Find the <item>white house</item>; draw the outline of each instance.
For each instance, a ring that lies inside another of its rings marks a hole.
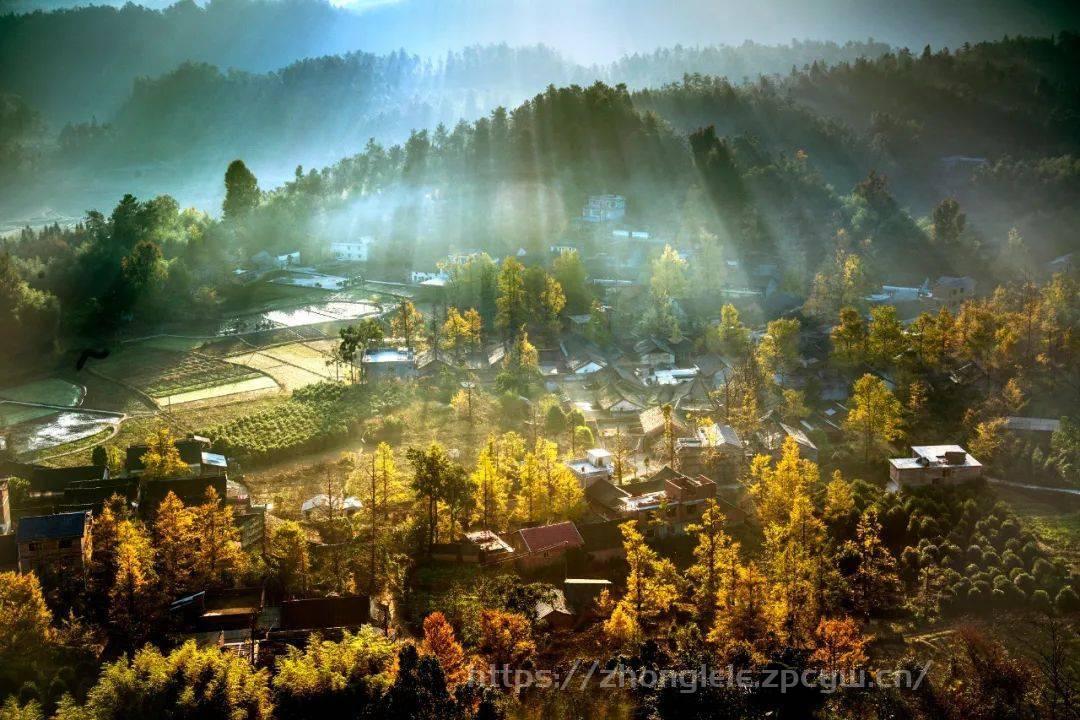
[[[440,271],[431,272],[421,271],[412,271],[410,274],[410,284],[420,284],[434,280],[447,280],[450,278],[447,274]]]
[[[582,219],[587,222],[606,222],[620,219],[625,216],[626,206],[625,196],[617,195],[594,195],[588,198],[582,210]]]
[[[300,261],[300,250],[295,250],[275,256],[274,261],[276,266],[281,269],[295,265],[299,265]]]
[[[973,278],[966,276],[956,277],[942,276],[935,281],[930,289],[933,299],[955,313],[963,303],[974,296],[976,283]]]
[[[374,239],[370,236],[363,236],[355,240],[339,241],[330,243],[330,251],[338,260],[350,262],[368,262],[370,247]]]
[[[958,445],[937,445],[935,446],[915,446],[911,447],[913,458],[890,458],[890,479],[901,485],[922,485],[941,482],[960,483],[982,477],[983,465]]]
[[[567,461],[566,465],[577,478],[583,488],[587,488],[599,480],[606,480],[611,477],[613,469],[613,454],[602,448],[587,449],[586,457]]]

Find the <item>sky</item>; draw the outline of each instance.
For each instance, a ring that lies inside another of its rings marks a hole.
[[[1065,29],[1080,30],[1080,2],[1073,0],[679,0],[331,0],[344,9],[333,46],[337,49],[344,34],[351,48],[379,52],[399,49],[430,56],[477,43],[505,42],[512,45],[547,44],[580,62],[605,62],[626,54],[675,45],[738,44],[748,39],[761,43],[786,43],[793,39],[845,40],[873,38],[897,46],[919,48],[928,43],[936,48],[984,39],[997,39],[1006,34],[1050,34]],[[85,3],[85,0],[0,0],[0,7],[22,11]],[[161,7],[170,4],[165,0],[144,0],[143,5]]]

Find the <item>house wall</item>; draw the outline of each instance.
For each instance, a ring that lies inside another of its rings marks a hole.
[[[82,571],[89,559],[89,546],[88,537],[81,538],[54,539],[20,543],[18,547],[19,568],[22,573],[40,570],[49,570],[53,571],[68,570]]]
[[[908,468],[901,469],[890,465],[890,479],[904,485],[925,485],[938,482],[953,483],[962,483],[979,478],[982,474],[982,467],[930,467]]]

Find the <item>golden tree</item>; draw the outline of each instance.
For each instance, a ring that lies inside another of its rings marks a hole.
[[[32,662],[54,642],[55,632],[52,628],[52,615],[45,602],[37,576],[33,573],[21,574],[13,572],[0,573],[0,668],[14,669],[21,663]]]
[[[485,529],[499,531],[506,526],[506,514],[510,491],[510,485],[508,475],[499,471],[494,457],[496,453],[493,442],[489,441],[488,446],[481,450],[476,467],[472,474],[472,479],[476,494],[476,505],[479,521]]]
[[[722,598],[726,599],[732,597],[734,585],[737,579],[739,546],[725,531],[726,517],[714,499],[709,499],[706,504],[699,523],[686,527],[688,533],[697,535],[697,543],[693,552],[694,562],[687,571],[687,577],[691,580],[692,596],[700,616],[706,619],[712,618]]]
[[[826,553],[823,523],[813,515],[813,507],[808,494],[804,490],[795,496],[787,523],[769,523],[765,528],[765,555],[769,581],[770,612],[788,644],[798,645],[804,642],[812,632],[820,615],[817,588],[821,569],[820,560]]]
[[[193,549],[198,541],[194,533],[194,515],[171,490],[159,506],[152,529],[153,541],[156,557],[156,565],[165,593],[170,597],[175,597],[182,592],[191,588],[194,569]]]
[[[190,473],[190,468],[182,459],[175,443],[175,439],[170,429],[163,425],[146,439],[147,450],[141,459],[144,466],[142,477],[146,479],[158,479],[182,476]]]
[[[826,491],[823,515],[824,520],[829,526],[837,523],[850,516],[855,507],[855,499],[850,485],[843,477],[840,470],[835,470],[833,474],[832,479],[826,487]]]
[[[800,457],[799,444],[789,435],[782,444],[780,460],[776,461],[765,455],[758,455],[752,460],[750,470],[750,492],[755,502],[758,515],[764,526],[787,523],[795,498],[804,494],[819,481],[818,467],[814,462]]]
[[[716,613],[715,619],[707,639],[724,654],[733,647],[744,646],[752,648],[760,658],[772,642],[773,628],[766,604],[766,578],[753,563],[737,566],[734,582],[729,591],[720,600],[720,611]]]
[[[141,526],[132,520],[123,520],[117,526],[116,560],[115,577],[109,595],[109,621],[114,636],[123,647],[132,648],[139,646],[155,631],[155,623],[162,609],[163,599],[160,592],[159,579],[154,567],[154,552],[149,536]]]
[[[422,648],[424,653],[434,655],[438,660],[446,676],[448,685],[452,688],[465,680],[467,673],[465,654],[461,645],[456,639],[455,633],[453,628],[442,612],[433,612],[426,617],[423,622],[424,638]]]
[[[490,609],[486,609],[481,612],[480,623],[480,649],[486,656],[491,664],[497,667],[515,667],[534,656],[536,649],[528,619],[522,614]]]
[[[868,658],[865,651],[865,647],[871,638],[864,637],[857,622],[850,617],[835,619],[821,619],[815,631],[815,648],[810,660],[819,667],[826,676],[834,676],[851,672],[866,662]]]
[[[856,381],[853,390],[851,408],[844,422],[844,428],[855,445],[861,448],[863,462],[868,466],[873,458],[889,446],[892,441],[898,439],[902,433],[903,408],[882,379],[868,373]]]
[[[643,535],[638,531],[635,520],[619,525],[623,538],[623,545],[629,570],[627,577],[627,591],[619,604],[630,610],[634,619],[643,626],[651,619],[668,611],[678,596],[675,568],[669,560],[660,558],[654,550],[648,546]]]
[[[414,349],[423,327],[424,320],[423,315],[410,300],[404,299],[399,302],[397,309],[391,317],[391,331],[392,335],[403,339],[408,350]]]
[[[194,548],[194,573],[200,585],[213,587],[226,585],[233,578],[243,572],[247,560],[241,545],[239,532],[234,523],[232,508],[222,502],[213,487],[207,489],[204,503],[192,508],[193,519],[192,531],[196,541]]]
[[[856,539],[845,544],[848,554],[858,558],[858,567],[850,581],[853,607],[864,616],[869,616],[874,611],[879,611],[892,605],[899,587],[899,580],[896,569],[896,562],[881,538],[882,529],[875,509],[869,507],[860,519],[856,533]]]
[[[275,528],[270,540],[267,561],[275,576],[279,586],[286,595],[302,594],[306,593],[310,580],[310,563],[307,536],[302,526],[294,521],[285,521]]]

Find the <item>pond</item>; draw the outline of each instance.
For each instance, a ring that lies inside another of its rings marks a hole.
[[[223,328],[221,334],[231,334],[282,328],[290,328],[336,321],[357,319],[378,313],[381,309],[377,305],[365,302],[330,301],[267,311],[235,318]]]
[[[9,428],[8,439],[12,449],[17,455],[39,452],[54,447],[86,438],[110,428],[119,422],[119,418],[110,415],[79,411],[61,411],[24,422]]]

